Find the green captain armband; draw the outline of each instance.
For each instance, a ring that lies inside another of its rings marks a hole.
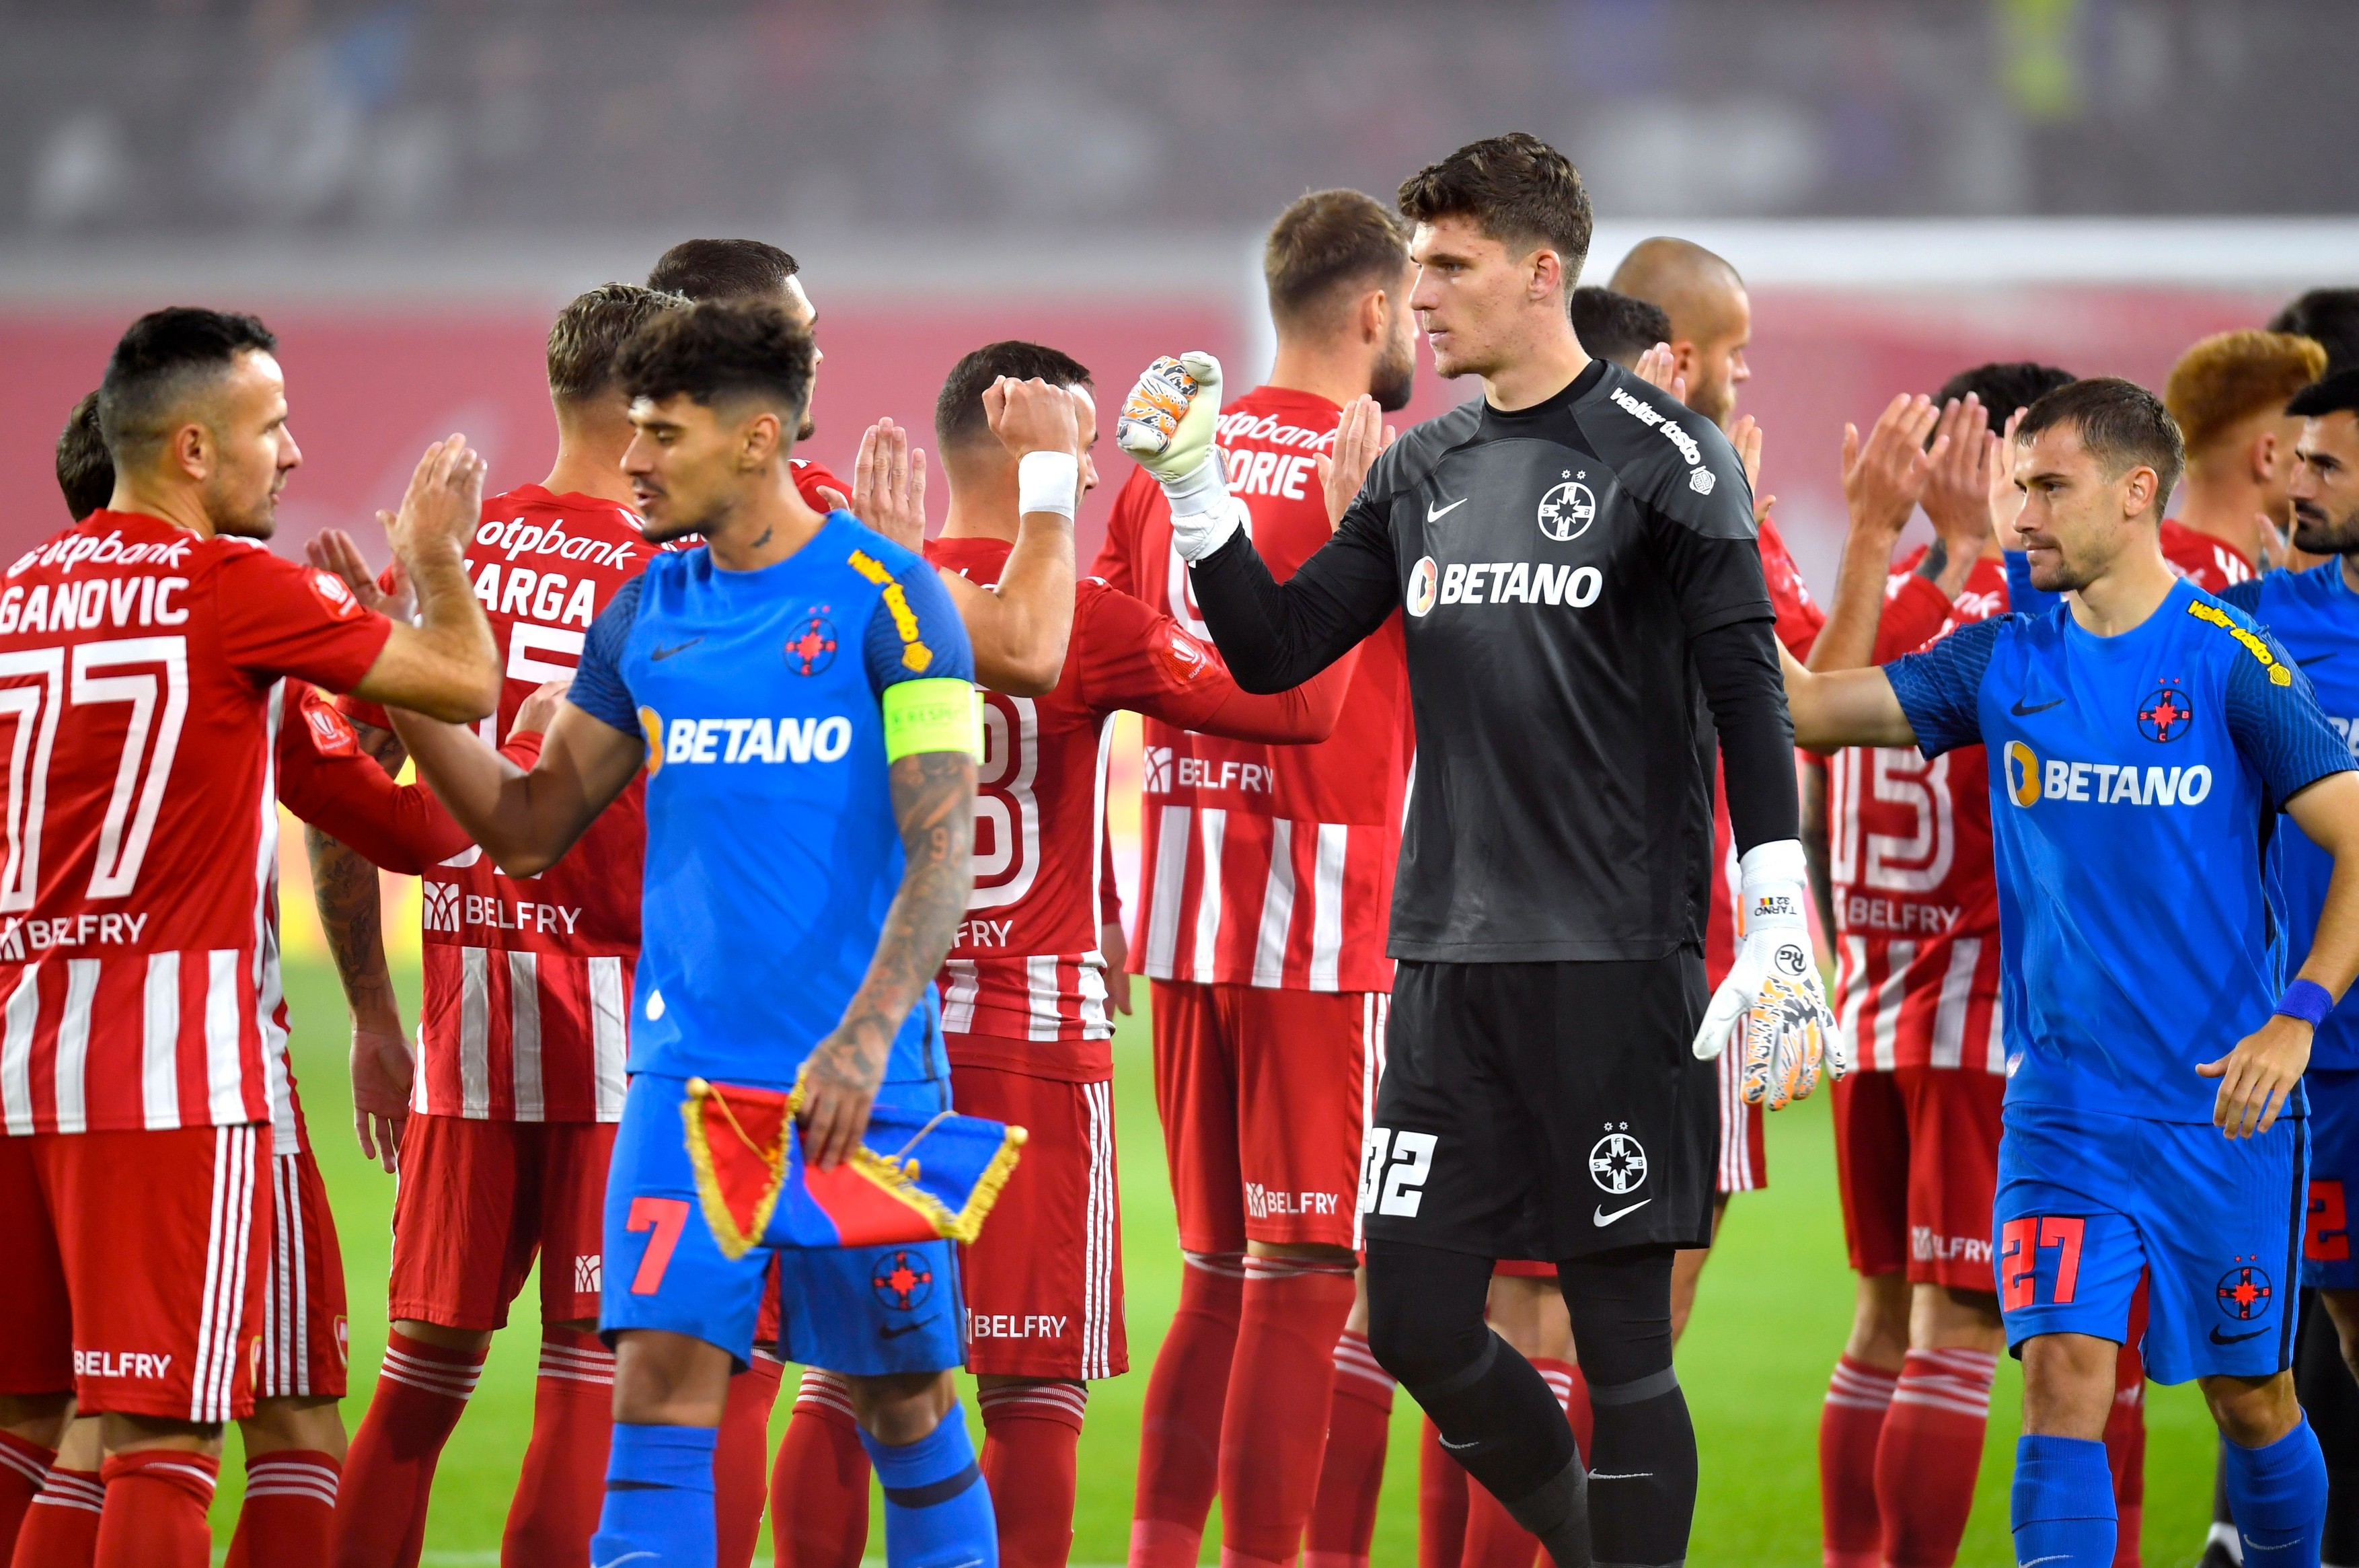
[[[978,690],[964,679],[935,678],[898,682],[885,689],[881,701],[886,754],[888,763],[920,753],[958,752],[979,759],[981,752],[980,702]]]

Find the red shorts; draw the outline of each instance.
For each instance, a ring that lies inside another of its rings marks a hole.
[[[1553,1263],[1527,1260],[1500,1260],[1495,1263],[1494,1275],[1497,1277],[1555,1279],[1558,1276],[1558,1267]]]
[[[1156,980],[1152,985],[1152,1027],[1157,1090],[1182,1249],[1201,1253],[1242,1253],[1247,1242],[1359,1246],[1356,1198],[1364,1131],[1382,1067],[1388,994],[1333,993]]]
[[[974,1373],[1088,1381],[1117,1376],[1127,1370],[1116,1156],[1110,1082],[1077,1083],[960,1063],[962,1035],[950,1035],[953,1102],[960,1112],[1025,1127],[1030,1137],[977,1242],[961,1250],[961,1266],[967,1312],[967,1366]]]
[[[1833,1105],[1839,1181],[1851,1264],[1863,1276],[1905,1272],[1909,1280],[1983,1292],[1995,1290],[1991,1240],[2005,1079],[1998,1074],[1952,1068],[1902,1068],[1892,1071],[1857,1071],[1835,1085]]]
[[[1722,1194],[1767,1188],[1765,1107],[1745,1103],[1742,1093],[1742,1051],[1733,1047],[1723,1051],[1715,1064],[1720,1112],[1720,1147],[1715,1173],[1715,1191]]]
[[[615,1128],[612,1123],[482,1121],[439,1115],[412,1115],[400,1150],[388,1307],[391,1320],[416,1320],[459,1330],[491,1331],[506,1326],[508,1310],[528,1276],[538,1252],[541,1257],[542,1322],[596,1321],[601,1305],[603,1191]]]
[[[81,1414],[116,1413],[213,1424],[252,1413],[263,1319],[264,1276],[272,1221],[268,1126],[0,1136],[0,1211],[10,1281],[0,1294],[0,1394],[74,1393]]]
[[[344,1275],[333,1218],[316,1159],[307,1147],[302,1151],[271,1158],[273,1214],[263,1294],[264,1306],[255,1392],[257,1397],[342,1397],[347,1391],[349,1330]]]

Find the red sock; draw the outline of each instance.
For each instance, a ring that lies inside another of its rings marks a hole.
[[[529,1563],[585,1563],[603,1505],[612,1422],[614,1357],[595,1333],[544,1325],[535,1390],[533,1425],[503,1533],[502,1561]]]
[[[1223,1514],[1223,1568],[1281,1568],[1295,1563],[1316,1495],[1334,1378],[1333,1349],[1354,1299],[1352,1264],[1249,1256],[1232,1377],[1223,1415],[1219,1485]]]
[[[1395,1382],[1375,1361],[1364,1335],[1345,1330],[1333,1350],[1334,1387],[1329,1415],[1327,1442],[1307,1537],[1304,1568],[1368,1568],[1394,1400]]]
[[[978,1402],[986,1436],[980,1462],[995,1513],[1001,1568],[1064,1568],[1071,1552],[1077,1476],[1077,1449],[1086,1407],[1086,1388],[1068,1381],[998,1387],[979,1390]]]
[[[2104,1434],[2114,1485],[2118,1522],[2114,1568],[2140,1568],[2139,1544],[2145,1477],[2144,1464],[2147,1438],[2143,1397],[2145,1375],[2138,1345],[2143,1331],[2144,1288],[2142,1284],[2133,1314],[2132,1332],[2117,1356],[2116,1390]]]
[[[1882,1563],[1891,1568],[1949,1568],[1955,1561],[1973,1502],[1984,1444],[1996,1356],[1994,1353],[1961,1348],[1908,1351],[1876,1446],[1873,1475],[1879,1518]]]
[[[846,1383],[834,1374],[815,1368],[804,1369],[788,1428],[776,1456],[770,1486],[772,1529],[776,1568],[857,1568],[865,1550],[869,1524],[870,1465],[860,1438]]]
[[[769,1419],[779,1388],[784,1367],[777,1359],[756,1349],[747,1369],[731,1377],[715,1449],[714,1474],[718,1568],[749,1568],[756,1552],[766,1501],[769,1460],[766,1439]]]
[[[1576,1363],[1535,1356],[1531,1363],[1549,1386],[1564,1411],[1585,1466],[1590,1452],[1593,1422],[1586,1382]]]
[[[337,1458],[326,1453],[291,1450],[248,1455],[245,1493],[224,1568],[324,1568],[328,1562],[341,1467]]]
[[[218,1475],[218,1460],[184,1450],[148,1449],[105,1458],[101,1474],[105,1496],[93,1559],[99,1568],[211,1568],[211,1537],[207,1518]]]
[[[371,1403],[346,1454],[334,1519],[333,1560],[338,1568],[416,1568],[420,1554],[429,1490],[438,1456],[463,1411],[482,1369],[485,1351],[439,1347],[410,1339],[397,1331],[391,1334]]]
[[[1462,1568],[1472,1483],[1462,1467],[1440,1447],[1439,1430],[1430,1417],[1423,1421],[1419,1446],[1419,1568]]]
[[[5,1432],[0,1432],[0,1559],[13,1550],[14,1541],[37,1495],[40,1492],[57,1453]]]
[[[99,1526],[104,1499],[104,1486],[99,1472],[52,1468],[39,1496],[27,1513],[16,1540],[14,1562],[19,1568],[92,1568],[95,1556]]]
[[[1875,1480],[1880,1436],[1895,1390],[1897,1375],[1845,1356],[1840,1357],[1822,1407],[1819,1442],[1822,1521],[1823,1568],[1878,1568],[1883,1538]]]
[[[1239,1327],[1245,1259],[1234,1254],[1185,1254],[1180,1302],[1152,1370],[1144,1406],[1128,1568],[1195,1568],[1202,1530],[1219,1479],[1220,1433]]]

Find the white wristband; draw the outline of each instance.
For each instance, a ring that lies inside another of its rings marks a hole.
[[[1226,510],[1223,505],[1228,495],[1218,449],[1207,452],[1202,462],[1188,474],[1160,483],[1176,522]]]
[[[1019,516],[1054,512],[1071,521],[1075,514],[1079,471],[1077,457],[1070,452],[1038,451],[1024,453],[1018,463]]]

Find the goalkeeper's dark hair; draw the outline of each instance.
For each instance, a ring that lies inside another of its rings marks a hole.
[[[1568,305],[1575,332],[1587,353],[1630,369],[1641,354],[1657,344],[1672,341],[1669,315],[1658,305],[1599,286],[1585,286],[1574,289]]]
[[[191,413],[186,407],[192,395],[216,382],[228,372],[242,354],[276,352],[276,336],[255,316],[189,307],[170,307],[146,314],[130,325],[114,349],[99,391],[98,418],[110,455],[118,467],[142,463]]]
[[[2359,413],[2359,367],[2332,374],[2298,391],[2286,405],[2285,411],[2289,415],[2308,419],[2322,418],[2339,412]]]
[[[1067,387],[1091,385],[1091,372],[1076,360],[1052,348],[1017,339],[993,343],[966,354],[953,366],[938,397],[933,422],[939,449],[946,452],[954,446],[991,438],[983,397],[1002,376],[1022,380],[1039,379],[1053,387]]]
[[[708,407],[743,398],[757,399],[795,417],[788,421],[789,433],[808,403],[815,367],[811,333],[776,301],[741,299],[701,303],[657,315],[633,336],[617,358],[616,374],[625,397],[659,402],[679,395]]]
[[[2017,431],[2017,441],[2026,443],[2052,427],[2076,430],[2084,447],[2101,463],[2109,478],[2118,478],[2135,466],[2147,466],[2156,473],[2158,487],[2151,508],[2158,517],[2183,470],[2185,455],[2180,430],[2160,398],[2142,386],[2120,377],[2093,377],[2075,381],[2048,393],[2030,405]]]
[[[1561,256],[1568,290],[1574,284],[1587,255],[1594,226],[1592,206],[1578,169],[1569,158],[1538,137],[1519,130],[1469,144],[1412,175],[1399,187],[1397,203],[1401,213],[1414,223],[1429,223],[1453,215],[1472,218],[1485,234],[1515,249],[1549,245]]]
[[[754,239],[697,238],[680,242],[665,252],[650,271],[647,288],[683,296],[694,301],[770,298],[782,294],[788,280],[800,270],[797,259],[780,247]]]
[[[1272,318],[1280,328],[1324,324],[1318,320],[1349,289],[1355,295],[1371,289],[1397,289],[1408,268],[1406,227],[1375,198],[1354,190],[1334,189],[1309,192],[1290,203],[1272,226],[1265,244],[1263,268]]]
[[[107,505],[114,486],[114,467],[103,438],[97,408],[99,394],[95,389],[78,400],[59,437],[55,452],[56,476],[71,518],[77,523]]]
[[[2027,408],[2049,393],[2077,379],[2070,371],[2033,362],[1991,362],[1969,368],[1950,377],[1931,397],[1937,408],[1973,393],[1989,414],[1991,428],[1999,430],[2017,410]]]
[[[614,391],[616,360],[624,345],[647,322],[664,311],[687,308],[688,300],[681,295],[612,281],[578,296],[560,313],[549,335],[546,352],[547,379],[552,397],[561,402],[578,402]]]

